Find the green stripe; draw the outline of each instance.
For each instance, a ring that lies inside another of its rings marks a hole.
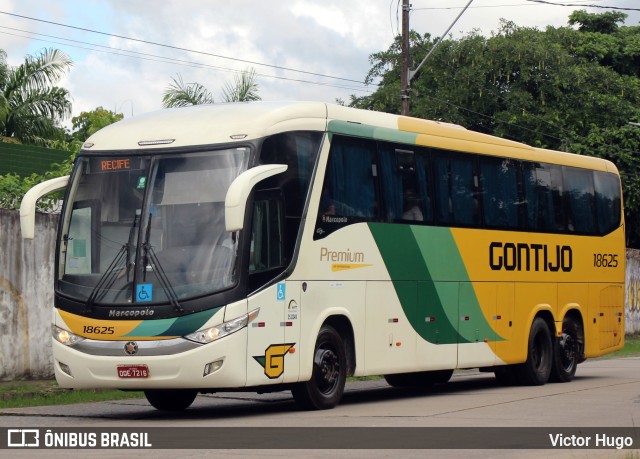
[[[392,142],[396,142],[413,145],[416,145],[417,134],[387,128],[377,127],[355,123],[337,120],[329,121],[328,131],[337,134],[341,134],[367,138]]]
[[[124,336],[184,336],[194,332],[200,328],[217,312],[223,307],[220,307],[200,312],[176,318],[151,320],[145,320],[129,333]]]
[[[370,223],[369,227],[379,249],[407,319],[418,334],[428,342],[439,344],[470,343],[482,340],[487,337],[492,340],[500,339],[486,320],[470,282],[467,272],[449,228]],[[468,321],[460,319],[466,316],[470,317]]]

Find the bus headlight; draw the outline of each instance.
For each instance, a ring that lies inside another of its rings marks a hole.
[[[258,308],[240,317],[224,323],[220,325],[196,332],[185,336],[185,338],[203,344],[207,344],[228,335],[232,334],[245,327],[254,319],[258,316],[259,308]]]
[[[60,328],[52,324],[52,334],[54,339],[59,342],[67,346],[72,346],[85,339],[85,338],[74,334],[66,330]]]

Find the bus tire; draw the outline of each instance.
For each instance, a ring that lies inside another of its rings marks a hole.
[[[314,350],[314,357],[312,375],[309,381],[295,384],[292,388],[292,393],[295,400],[303,409],[320,410],[333,408],[338,404],[343,394],[347,375],[347,361],[345,348],[342,338],[334,328],[328,325],[323,325],[318,335]]]
[[[453,373],[453,370],[438,370],[434,371],[394,374],[384,375],[386,382],[393,387],[426,387],[437,384],[446,384],[450,379]]]
[[[153,390],[145,390],[144,393],[149,403],[156,409],[164,411],[182,411],[188,408],[194,401],[197,395],[197,391],[188,389],[176,390],[155,389]]]
[[[544,385],[549,379],[553,363],[554,354],[551,333],[547,324],[541,317],[536,317],[532,324],[529,337],[527,359],[523,364],[518,365],[516,371],[518,382],[523,385]]]
[[[555,344],[554,361],[550,380],[554,382],[570,382],[574,378],[579,360],[582,354],[582,345],[580,342],[580,326],[574,318],[570,317],[564,317],[562,325],[562,336],[558,338]]]

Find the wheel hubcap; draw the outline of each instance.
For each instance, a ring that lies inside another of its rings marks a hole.
[[[570,334],[563,333],[559,343],[560,347],[560,354],[563,366],[566,370],[570,370],[574,364],[576,356],[576,342]]]
[[[321,348],[316,351],[314,362],[317,368],[316,376],[316,380],[318,387],[322,392],[327,393],[331,391],[337,384],[339,376],[340,364],[337,354],[332,349],[323,349]]]

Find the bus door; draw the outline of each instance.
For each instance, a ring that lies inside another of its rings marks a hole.
[[[248,334],[247,385],[260,385],[284,382],[285,369],[287,376],[294,374],[297,381],[298,368],[296,364],[288,365],[295,352],[296,338],[299,334],[299,312],[298,307],[300,298],[299,285],[275,280],[284,269],[285,261],[283,246],[284,236],[284,216],[283,201],[278,191],[256,191],[253,212],[249,261],[249,289],[255,293],[249,296],[249,310],[260,308],[258,316],[249,326]]]

